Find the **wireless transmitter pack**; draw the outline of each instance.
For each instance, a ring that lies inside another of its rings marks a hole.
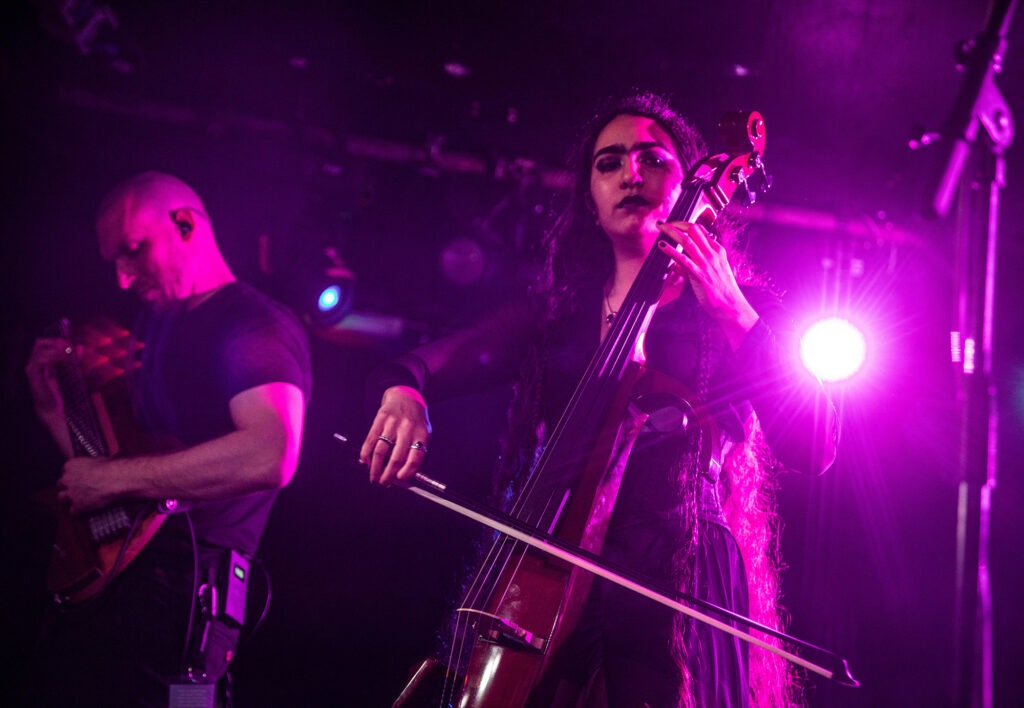
[[[249,578],[250,562],[242,555],[233,549],[229,552],[228,563],[224,565],[226,577],[221,578],[220,586],[223,604],[221,608],[221,620],[230,620],[240,626],[244,624],[247,592]]]

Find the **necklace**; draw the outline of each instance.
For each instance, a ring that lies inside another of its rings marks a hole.
[[[606,290],[604,296],[604,302],[607,309],[607,313],[604,318],[606,325],[613,325],[618,312],[611,307],[609,298],[609,294]]]

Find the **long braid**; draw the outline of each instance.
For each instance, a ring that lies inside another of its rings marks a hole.
[[[751,619],[779,631],[784,631],[789,617],[781,604],[781,572],[784,568],[780,553],[781,519],[778,514],[776,500],[777,482],[775,472],[777,466],[773,459],[756,416],[752,414],[745,426],[746,440],[731,449],[723,465],[723,481],[726,486],[726,496],[722,507],[729,527],[737,541],[748,575]],[[750,680],[752,705],[759,708],[803,705],[803,677],[793,665],[774,653],[754,648],[750,655]],[[777,639],[762,635],[758,638],[776,646],[780,643]]]
[[[700,531],[698,520],[698,497],[703,470],[701,461],[708,446],[713,444],[712,440],[706,438],[703,429],[697,440],[682,449],[671,470],[676,487],[676,498],[680,500],[676,513],[679,544],[673,556],[674,586],[689,594],[694,594],[696,580],[694,572]],[[694,620],[678,613],[674,619],[673,641],[671,651],[681,678],[678,704],[687,708],[693,707],[693,678],[687,666],[689,639],[695,629]],[[706,317],[701,317],[698,327],[700,342],[700,351],[696,376],[695,403],[706,401],[710,383],[712,365],[710,323]]]

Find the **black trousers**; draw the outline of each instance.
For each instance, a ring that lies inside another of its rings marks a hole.
[[[170,684],[187,682],[186,668],[203,662],[208,681],[213,682],[223,676],[238,639],[239,630],[214,621],[206,633],[206,651],[202,657],[196,655],[205,627],[199,603],[193,604],[194,574],[193,552],[190,544],[169,542],[158,535],[97,598],[71,610],[52,608],[45,618],[27,677],[26,692],[32,705],[51,706],[168,706]],[[218,550],[200,551],[200,584],[209,576],[212,567],[223,555]],[[188,625],[192,614],[195,618],[191,633]]]

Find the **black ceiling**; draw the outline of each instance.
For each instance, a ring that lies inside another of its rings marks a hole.
[[[262,130],[267,135],[303,135],[318,146],[343,145],[346,135],[367,135],[420,145],[432,140],[489,158],[523,156],[557,165],[576,126],[603,96],[634,85],[670,92],[680,107],[708,130],[724,110],[753,107],[767,115],[770,156],[781,199],[839,211],[898,211],[929,162],[907,150],[907,140],[919,126],[938,130],[953,104],[961,79],[954,69],[953,46],[983,29],[986,3],[968,0],[937,3],[920,0],[813,2],[807,1],[639,2],[325,2],[63,3],[41,0],[23,5],[7,28],[6,82],[19,90],[30,87],[40,100],[115,108],[157,121],[189,121],[203,130]],[[1022,90],[1013,28],[1006,74],[998,81],[1013,106]],[[105,6],[110,12],[84,55],[71,38]],[[467,68],[468,75],[456,78],[443,68],[453,61]],[[79,11],[70,21],[59,14],[62,4]]]

